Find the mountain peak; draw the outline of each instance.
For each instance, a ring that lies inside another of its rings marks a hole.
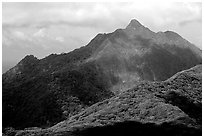
[[[151,31],[151,30],[144,26],[138,21],[136,19],[132,19],[128,25],[124,30],[127,34],[129,37],[134,38],[136,36],[140,36],[147,39],[151,39],[154,35],[155,33]]]
[[[38,60],[37,57],[36,57],[33,55],[27,55],[22,59],[25,60]]]
[[[28,64],[32,64],[39,61],[39,59],[36,59],[38,58],[33,55],[27,55],[17,64],[22,65],[26,64],[27,65]]]
[[[175,40],[182,37],[178,34],[172,31],[166,31],[164,32],[167,37],[172,40]]]
[[[140,22],[135,19],[132,19],[126,28],[135,28],[143,26]]]

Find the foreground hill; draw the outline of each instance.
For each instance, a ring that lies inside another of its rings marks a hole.
[[[201,64],[190,69],[178,73],[166,81],[160,82],[142,82],[133,88],[126,91],[111,98],[95,104],[91,106],[82,112],[72,117],[67,120],[63,121],[52,127],[47,129],[31,130],[18,131],[17,135],[202,135],[202,130],[201,126],[202,122],[202,69]]]
[[[99,34],[87,45],[71,52],[57,55],[52,54],[42,59],[38,59],[32,55],[28,55],[23,59],[14,67],[4,74],[3,73],[2,94],[3,100],[2,104],[3,128],[8,127],[13,127],[18,129],[22,129],[28,127],[40,127],[45,128],[53,125],[82,111],[91,105],[109,98],[117,94],[133,87],[141,81],[162,81],[167,79],[176,73],[185,69],[188,69],[202,62],[201,50],[199,49],[176,33],[169,31],[155,33],[145,27],[136,20],[132,20],[125,29],[118,29],[112,33],[104,34]]]

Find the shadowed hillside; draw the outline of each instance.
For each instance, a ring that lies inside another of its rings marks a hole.
[[[47,129],[26,131],[21,131],[17,132],[17,135],[101,135],[105,136],[110,135],[177,135],[202,135],[202,81],[201,64],[195,67],[185,71],[178,73],[166,81],[160,82],[142,82],[135,87],[102,102],[97,103],[89,107],[82,112],[72,117],[67,120],[63,121],[52,127]]]
[[[52,54],[42,59],[38,59],[32,55],[28,55],[23,59],[13,68],[3,74],[2,91],[3,102],[2,106],[3,128],[10,127],[21,129],[28,127],[41,127],[43,128],[51,126],[63,120],[71,117],[86,109],[88,107],[134,87],[142,81],[162,81],[167,79],[178,72],[202,63],[201,50],[197,48],[179,35],[173,32],[165,32],[155,33],[142,25],[137,20],[132,20],[128,26],[124,29],[118,29],[112,33],[104,34],[98,34],[90,43],[85,46],[68,53],[60,54]]]

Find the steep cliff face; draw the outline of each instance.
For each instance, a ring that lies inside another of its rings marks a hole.
[[[95,103],[111,97],[115,94],[122,92],[133,87],[138,83],[142,81],[162,81],[167,79],[179,71],[192,67],[202,62],[201,51],[192,44],[177,34],[171,31],[155,33],[145,27],[136,20],[132,20],[128,26],[124,29],[120,29],[108,34],[98,34],[90,43],[85,46],[68,53],[62,54],[52,54],[42,59],[38,59],[31,55],[27,56],[14,67],[3,75],[3,127],[12,126],[18,128],[37,126],[49,126],[80,112],[91,105]]]

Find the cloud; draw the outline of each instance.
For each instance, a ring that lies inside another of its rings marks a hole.
[[[73,3],[69,2],[65,3],[47,3],[49,2],[41,3],[42,2],[36,3],[31,2],[27,3],[19,2],[21,3],[3,2],[2,5],[2,36],[3,44],[9,45],[13,48],[24,47],[20,45],[28,45],[33,48],[39,49],[44,48],[51,53],[69,51],[79,47],[85,45],[99,33],[107,33],[112,32],[116,29],[121,28],[125,28],[129,21],[134,18],[150,29],[156,32],[161,31],[172,30],[182,35],[183,37],[197,45],[202,46],[201,41],[196,40],[202,40],[200,23],[196,28],[193,23],[197,22],[198,23],[202,22],[202,8],[201,3],[193,3],[158,1],[137,1],[135,2],[125,2],[105,3],[89,2]],[[43,51],[37,51],[36,55],[43,56]]]
[[[8,46],[8,47],[12,45],[12,43],[9,39],[9,38],[3,35],[2,38],[2,45],[4,46]]]
[[[16,38],[23,40],[25,40],[30,39],[22,32],[18,31],[14,31],[13,34]]]
[[[58,36],[58,38],[57,36],[55,40],[59,41],[60,42],[64,42],[65,41],[63,37]]]
[[[169,24],[173,23],[182,25],[194,19],[201,20],[201,3],[184,3],[161,2],[151,2],[146,5],[146,1],[142,2],[110,3],[98,3],[94,2],[86,3],[20,3],[3,3],[3,26],[16,27],[37,27],[41,28],[44,27],[48,27],[52,25],[64,25],[76,27],[102,28],[107,30],[117,25],[120,26],[124,26],[131,18],[135,18],[145,23],[150,24],[152,23],[160,25]]]
[[[35,33],[32,35],[35,37],[45,37],[46,33],[45,35],[45,30],[46,29],[42,28],[40,29]]]
[[[202,24],[202,19],[198,18],[194,19],[192,19],[184,20],[180,22],[179,23],[180,26],[184,26],[191,23],[198,23]]]
[[[54,25],[58,24],[62,25],[77,26],[91,27],[94,26],[101,25],[100,23],[104,22],[105,23],[104,19],[107,19],[103,17],[107,15],[109,11],[107,10],[102,6],[95,4],[85,4],[63,3],[53,4],[49,3],[43,4],[42,5],[37,3],[38,4],[23,3],[20,5],[17,3],[3,3],[3,26],[16,27],[27,27],[31,26],[38,27]],[[78,6],[82,8],[73,8]]]
[[[198,23],[202,24],[202,4],[200,3],[192,3],[188,4],[190,3],[185,3],[185,6],[188,12],[185,17],[183,20],[183,18],[179,21],[179,25],[182,26],[184,26],[191,23]]]

